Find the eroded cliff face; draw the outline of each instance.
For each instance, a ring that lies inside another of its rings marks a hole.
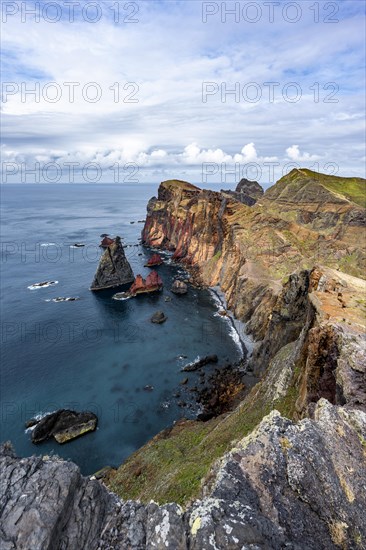
[[[158,198],[150,199],[146,222],[142,235],[143,243],[152,247],[169,249],[174,252],[173,258],[187,265],[197,280],[208,286],[220,285],[235,316],[247,323],[247,330],[257,343],[249,365],[257,374],[263,373],[274,356],[283,346],[297,339],[306,321],[310,323],[312,308],[309,296],[315,288],[309,284],[314,265],[322,264],[325,269],[341,268],[346,273],[362,275],[366,252],[365,243],[360,242],[366,209],[333,189],[340,179],[320,175],[317,181],[310,171],[294,170],[265,194],[260,204],[248,207],[220,193],[202,190],[185,182],[173,180],[160,184]],[[305,223],[303,218],[310,209],[313,213],[312,219]],[[326,213],[337,213],[333,217],[326,222]],[[358,316],[364,304],[360,303]],[[297,208],[296,221],[293,214]]]
[[[176,504],[158,505],[152,502],[146,505],[133,501],[122,501],[97,481],[82,477],[74,464],[55,458],[17,458],[8,448],[0,452],[1,479],[0,537],[2,550],[66,550],[158,549],[185,550],[254,548],[269,549],[362,549],[366,538],[366,524],[364,520],[366,472],[365,453],[366,429],[366,415],[359,410],[333,406],[322,398],[315,407],[313,420],[307,419],[295,424],[273,410],[250,435],[238,441],[235,447],[215,464],[204,486],[202,495],[184,510]]]

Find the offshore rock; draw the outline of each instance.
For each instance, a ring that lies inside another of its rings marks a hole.
[[[32,443],[38,444],[53,437],[58,443],[64,443],[69,441],[96,429],[98,420],[96,415],[90,411],[80,412],[66,409],[62,409],[49,414],[39,420],[31,419],[26,425],[26,427],[35,426],[32,431]]]
[[[137,296],[139,294],[149,293],[159,291],[163,288],[163,282],[162,280],[156,271],[153,271],[147,276],[146,281],[139,273],[136,277],[130,289],[126,292],[126,296],[133,297]]]
[[[112,244],[107,247],[101,258],[93,281],[90,289],[93,291],[101,290],[120,286],[133,282],[134,276],[131,266],[125,256],[120,237],[117,236]]]
[[[180,295],[186,294],[188,290],[188,287],[186,283],[182,281],[178,280],[175,280],[173,283],[171,290],[171,292]]]
[[[146,264],[145,263],[145,267],[152,267],[161,265],[164,263],[162,257],[158,254],[153,254]]]
[[[124,502],[97,481],[82,477],[76,464],[56,458],[17,458],[7,444],[0,453],[1,482],[0,511],[1,528],[0,537],[2,550],[18,550],[81,549],[96,550],[129,549],[208,550],[222,550],[242,548],[258,548],[270,550],[312,550],[361,549],[366,538],[364,515],[366,504],[366,465],[365,460],[366,414],[358,410],[334,406],[322,398],[316,405],[313,418],[294,423],[284,418],[276,411],[272,411],[250,435],[239,441],[233,449],[215,464],[203,485],[201,497],[189,505],[185,512],[176,504],[159,505],[153,502],[147,505],[131,500]]]
[[[153,323],[160,324],[164,323],[167,319],[163,311],[158,311],[154,313],[154,314],[151,318],[151,322]]]
[[[206,365],[210,363],[217,363],[218,361],[218,356],[215,354],[211,355],[209,355],[197,360],[192,363],[189,364],[182,368],[182,371],[187,372],[191,372],[196,371]]]

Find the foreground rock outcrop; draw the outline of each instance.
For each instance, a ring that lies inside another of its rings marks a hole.
[[[202,495],[184,510],[176,504],[158,505],[152,502],[146,505],[133,501],[122,501],[110,492],[98,481],[82,477],[76,465],[56,458],[16,458],[7,445],[3,447],[0,460],[1,476],[0,517],[1,525],[0,538],[2,550],[40,550],[61,549],[76,550],[149,549],[194,550],[251,548],[307,550],[362,549],[366,538],[365,510],[366,504],[366,461],[365,457],[366,415],[359,410],[333,406],[322,398],[315,407],[313,418],[294,423],[282,417],[276,410],[267,415],[254,432],[238,442],[232,450],[216,463],[203,486]]]
[[[117,287],[130,283],[134,280],[134,275],[131,267],[125,255],[120,237],[117,236],[111,244],[107,245],[106,249],[101,258],[93,281],[90,289],[94,291]]]

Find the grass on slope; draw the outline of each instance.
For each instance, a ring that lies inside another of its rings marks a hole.
[[[329,191],[362,207],[366,207],[366,180],[362,178],[339,177],[334,175],[330,175],[324,174],[307,169],[295,169],[279,180],[272,189],[274,189],[279,183],[281,187],[294,183],[306,183],[311,180],[317,182]]]

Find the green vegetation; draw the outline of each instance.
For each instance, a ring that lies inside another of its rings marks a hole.
[[[340,177],[332,175],[327,175],[307,169],[293,169],[290,173],[283,177],[271,188],[266,192],[265,196],[272,199],[283,194],[287,197],[297,193],[299,189],[309,183],[318,183],[332,193],[342,198],[352,202],[362,207],[366,207],[366,180],[362,178],[352,178]]]
[[[222,254],[222,252],[220,249],[212,258],[212,260],[217,261],[219,260]]]

